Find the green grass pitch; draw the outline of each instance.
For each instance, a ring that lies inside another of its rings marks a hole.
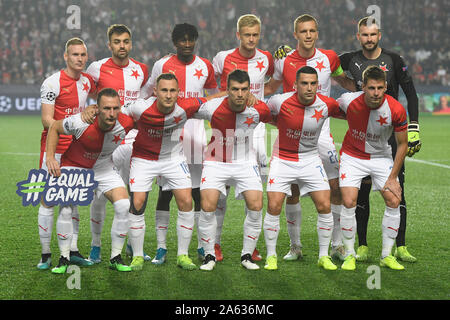
[[[371,257],[367,263],[358,263],[356,272],[346,272],[340,269],[330,272],[317,268],[318,247],[316,229],[316,213],[310,198],[302,198],[303,218],[302,235],[305,257],[302,261],[284,262],[282,258],[289,246],[284,213],[281,217],[281,230],[279,235],[277,251],[279,259],[277,272],[263,270],[263,262],[259,262],[261,269],[253,272],[243,269],[240,265],[244,212],[243,202],[230,197],[228,201],[228,211],[225,218],[222,242],[224,261],[217,264],[214,272],[184,271],[176,266],[176,206],[172,200],[170,228],[168,234],[168,262],[161,266],[155,266],[146,262],[143,271],[120,274],[107,268],[110,249],[110,230],[113,212],[112,207],[109,203],[103,233],[103,262],[92,267],[81,269],[81,289],[69,289],[66,282],[70,275],[54,275],[49,271],[40,271],[35,267],[40,258],[40,247],[37,222],[37,207],[23,207],[20,198],[16,194],[16,183],[27,178],[29,169],[38,168],[41,125],[40,118],[35,116],[0,116],[0,126],[2,134],[0,141],[0,173],[2,189],[0,196],[0,224],[1,244],[0,267],[0,300],[102,299],[199,300],[285,300],[334,299],[391,300],[448,300],[450,292],[449,254],[450,134],[450,117],[421,115],[420,121],[421,127],[422,150],[411,160],[406,161],[406,197],[408,206],[407,245],[410,252],[418,258],[417,264],[404,263],[406,270],[401,272],[381,268],[380,289],[369,289],[367,283],[371,274],[367,272],[370,266],[377,265],[381,248],[381,220],[384,207],[381,197],[378,193],[371,193],[371,217],[369,222],[368,239]],[[146,224],[145,251],[153,257],[155,252],[154,211],[157,193],[151,192],[146,212]],[[79,246],[81,252],[87,256],[90,246],[89,213],[88,207],[80,207],[80,223]],[[345,121],[333,119],[331,123],[332,132],[338,145],[342,141],[347,126]],[[52,240],[53,263],[58,261],[58,249],[55,233]],[[196,263],[196,236],[194,232],[190,253]],[[264,257],[266,251],[262,232],[257,246]],[[264,210],[268,204],[264,201]]]

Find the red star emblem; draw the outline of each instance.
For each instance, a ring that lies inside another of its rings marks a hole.
[[[325,117],[323,115],[323,113],[322,115],[323,110],[317,111],[318,110],[314,110],[315,114],[311,117],[314,118],[317,120],[318,123],[320,119]]]
[[[386,121],[388,117],[382,117],[381,114],[378,120],[375,120],[380,123],[380,126],[384,125],[382,124],[387,124],[387,121]]]
[[[194,76],[198,77],[199,80],[200,78],[200,77],[204,76],[202,72],[202,69],[197,70],[196,68],[195,71]]]
[[[113,142],[116,144],[120,141],[122,140],[120,136],[121,135],[114,135]]]
[[[324,68],[326,67],[323,65],[323,61],[316,61],[316,66],[314,67],[320,71]]]
[[[207,180],[205,179],[207,178],[203,177],[202,176],[201,183],[203,183]]]
[[[255,123],[253,117],[246,117],[246,121],[244,123],[248,125],[249,128],[251,124]]]
[[[379,66],[382,70],[386,72],[389,71],[386,64],[382,65],[379,65]]]
[[[131,76],[134,77],[135,77],[136,81],[139,76],[140,76],[137,70],[133,70]]]
[[[340,177],[341,179],[342,180],[346,178],[346,174],[344,173],[342,173]]]
[[[174,121],[177,125],[182,119],[182,118],[180,115],[179,117],[175,116],[174,117]]]
[[[263,63],[265,62],[261,61],[257,61],[257,64],[256,69],[257,67],[260,71],[261,72],[265,67]]]
[[[271,186],[274,182],[274,178],[270,179],[269,178],[269,183]]]
[[[89,90],[89,86],[87,82],[85,83],[83,83],[83,91],[84,91],[88,92]]]
[[[136,183],[135,182],[135,179],[133,178],[131,178],[129,183],[132,184]]]

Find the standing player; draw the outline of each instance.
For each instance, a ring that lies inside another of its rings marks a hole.
[[[306,65],[315,68],[318,74],[318,92],[326,96],[330,96],[331,88],[331,78],[335,79],[341,86],[354,92],[354,84],[345,74],[341,68],[338,56],[334,51],[316,48],[315,44],[318,38],[318,24],[315,18],[305,13],[294,20],[294,36],[297,41],[296,50],[289,52],[286,57],[275,61],[275,71],[273,77],[265,84],[264,95],[270,95],[275,93],[282,83],[284,92],[294,91],[297,70]],[[339,228],[339,215],[342,208],[341,196],[339,191],[338,170],[339,166],[334,142],[330,132],[329,119],[327,118],[322,127],[322,132],[319,138],[319,152],[327,175],[331,190],[331,210],[333,214],[334,224],[332,247],[332,255],[343,259],[343,251]],[[288,231],[291,244],[289,252],[284,256],[283,260],[296,260],[302,257],[300,236],[301,226],[301,209],[298,186],[293,183],[292,188],[292,196],[287,198],[285,211]]]
[[[407,101],[408,112],[410,124],[408,126],[408,155],[410,157],[420,150],[421,144],[419,135],[418,112],[418,99],[412,78],[409,73],[403,59],[397,54],[378,46],[381,38],[381,32],[378,24],[372,17],[365,17],[358,22],[358,31],[356,36],[359,41],[361,46],[361,50],[342,54],[340,57],[342,68],[351,74],[356,84],[357,89],[361,91],[362,81],[362,73],[368,66],[373,65],[378,66],[386,72],[387,80],[387,89],[386,93],[398,100],[399,85],[405,94]],[[364,261],[368,259],[367,232],[367,228],[370,210],[369,203],[369,196],[372,183],[369,176],[362,182],[358,197],[356,212],[358,240],[360,245],[357,250],[356,259],[359,261]],[[402,187],[402,193],[400,207],[400,225],[396,242],[395,256],[404,261],[411,262],[415,262],[416,258],[409,253],[406,247],[405,237],[406,229],[406,216],[407,212],[404,194],[404,183],[405,179],[404,174],[405,169],[402,165],[399,175],[400,186]],[[392,156],[395,157],[397,148],[394,134],[389,138],[389,143],[392,148]]]
[[[206,59],[193,54],[198,34],[196,27],[190,24],[184,23],[175,26],[172,32],[172,40],[177,51],[176,55],[170,54],[157,61],[154,66],[145,91],[147,95],[152,93],[159,75],[163,73],[172,73],[178,78],[179,96],[183,98],[204,97],[206,88],[208,95],[218,92],[212,64]],[[203,120],[195,119],[189,119],[184,126],[183,133],[183,147],[191,175],[192,185],[192,195],[194,202],[195,225],[198,225],[198,219],[200,212],[200,182],[202,169],[203,151],[206,141],[206,134]],[[161,185],[155,215],[155,223],[157,243],[157,249],[155,257],[152,261],[153,264],[164,264],[167,252],[166,240],[170,216],[170,204],[173,194],[170,190],[165,190],[164,181],[160,181]],[[198,237],[198,255],[203,261],[204,253]]]
[[[349,128],[345,136],[341,150],[340,165],[340,186],[344,207],[341,214],[341,226],[346,255],[345,261],[340,268],[347,270],[355,270],[356,264],[354,245],[357,225],[355,215],[359,187],[363,178],[370,175],[374,186],[374,190],[379,190],[384,200],[386,205],[382,222],[382,248],[380,266],[385,266],[395,270],[403,270],[404,268],[391,253],[398,232],[400,221],[400,206],[402,189],[399,183],[398,176],[408,150],[407,125],[407,117],[405,109],[397,100],[385,93],[387,89],[386,75],[382,68],[372,65],[365,69],[362,76],[362,92],[343,94],[338,100],[341,109],[345,112]],[[388,142],[393,130],[397,143],[397,151],[393,161],[392,157],[392,150]]]
[[[226,90],[227,80],[228,74],[235,69],[240,69],[248,72],[250,79],[250,91],[256,98],[262,100],[264,97],[264,85],[265,77],[273,75],[274,66],[272,57],[270,53],[257,48],[261,32],[261,22],[259,18],[251,14],[247,14],[242,16],[238,19],[236,36],[240,43],[238,48],[228,50],[219,52],[213,59],[213,63],[215,74],[219,78],[220,90]],[[257,158],[258,164],[262,170],[267,167],[267,157],[265,143],[265,124],[261,122],[255,130],[254,137],[254,144],[257,150]],[[215,248],[217,261],[221,261],[223,257],[220,244],[220,241],[226,207],[226,196],[222,196],[219,202],[218,208],[221,208],[216,212],[217,224],[216,241]],[[256,248],[252,258],[255,260],[262,260]]]
[[[99,91],[105,88],[113,88],[118,92],[121,105],[137,100],[140,95],[141,89],[147,81],[148,77],[148,69],[146,65],[131,58],[129,54],[132,49],[132,34],[129,28],[122,24],[113,24],[107,29],[108,47],[111,52],[111,57],[92,62],[86,72],[91,75],[95,82]],[[106,203],[107,199],[100,194],[99,197],[95,197],[90,207],[92,243],[89,259],[98,264],[101,260],[101,234],[105,217]],[[132,144],[138,131],[133,129],[128,134],[125,139],[123,144],[116,149],[113,155],[113,160],[121,175],[125,182],[128,183]],[[149,260],[149,256],[145,255],[146,259]]]
[[[249,74],[243,70],[237,69],[229,73],[227,81],[227,97],[214,99],[202,105],[195,117],[210,121],[213,132],[211,139],[208,145],[202,172],[201,187],[202,210],[200,216],[198,228],[205,252],[205,259],[200,269],[210,271],[214,268],[216,259],[214,242],[217,223],[215,215],[220,194],[226,195],[226,185],[235,185],[236,197],[245,199],[247,211],[244,223],[243,244],[241,255],[241,263],[246,269],[255,270],[260,268],[253,261],[252,257],[261,231],[261,216],[263,193],[262,183],[258,166],[253,136],[256,126],[262,122],[272,122],[271,110],[261,101],[257,101],[252,107],[247,106],[250,95],[250,81]]]
[[[41,118],[44,129],[41,136],[40,162],[39,167],[47,170],[46,163],[46,156],[45,147],[49,128],[56,120],[60,120],[78,113],[84,108],[88,95],[95,92],[95,85],[91,77],[87,74],[83,72],[88,58],[87,51],[84,41],[78,38],[72,38],[67,41],[65,46],[64,59],[66,63],[66,68],[55,73],[46,79],[41,86]],[[51,257],[50,246],[53,227],[54,213],[54,208],[45,206],[42,202],[38,212],[38,219],[39,233],[42,250],[42,255],[37,267],[43,270],[49,269],[51,265]],[[78,250],[77,245],[79,218],[78,210],[75,209],[72,213],[72,219],[74,234],[72,238],[72,246],[70,252],[70,258],[71,262],[83,265],[91,265],[92,263],[81,255]],[[58,162],[62,155],[68,148],[72,140],[71,136],[62,135],[57,146],[55,156]]]
[[[56,121],[50,128],[46,146],[47,156],[47,166],[50,174],[57,177],[61,174],[59,162],[55,158],[55,151],[60,135],[73,135],[73,141],[61,159],[61,167],[69,169],[73,168],[94,169],[95,180],[99,182],[96,192],[101,193],[114,205],[115,214],[111,231],[111,251],[110,268],[119,271],[131,271],[131,268],[123,263],[121,253],[128,229],[128,211],[130,204],[124,182],[114,167],[111,157],[113,152],[124,138],[127,132],[134,127],[134,122],[131,118],[120,113],[120,102],[118,93],[114,89],[106,88],[99,92],[97,101],[99,113],[94,123],[90,124],[83,122],[80,114]],[[73,235],[71,217],[74,206],[61,206],[56,226],[58,235],[58,242],[61,254],[58,266],[52,269],[53,273],[60,274],[66,272],[68,266],[69,244]]]
[[[263,226],[267,252],[265,270],[277,270],[277,262],[276,246],[280,226],[279,217],[286,194],[291,194],[291,184],[296,183],[302,196],[310,195],[318,211],[317,229],[319,244],[319,253],[318,266],[328,270],[337,270],[328,253],[334,225],[330,202],[330,187],[326,173],[318,151],[318,142],[320,138],[322,127],[329,116],[343,117],[338,104],[334,99],[317,93],[319,83],[318,72],[312,66],[303,66],[296,73],[295,87],[296,91],[272,96],[267,103],[277,120],[276,124],[279,131],[278,139],[275,143],[269,172],[267,190],[268,204]]]

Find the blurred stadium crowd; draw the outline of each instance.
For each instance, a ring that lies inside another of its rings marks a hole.
[[[65,65],[63,58],[64,44],[70,37],[78,36],[85,40],[88,46],[89,62],[111,56],[107,47],[106,29],[112,23],[123,23],[130,27],[133,33],[133,44],[132,57],[147,64],[151,70],[155,61],[170,52],[175,52],[170,37],[173,26],[177,23],[187,22],[197,26],[200,34],[197,44],[197,54],[211,60],[217,52],[237,46],[236,33],[236,22],[239,16],[246,13],[256,14],[262,21],[262,36],[259,47],[272,52],[281,44],[288,44],[294,47],[296,42],[292,35],[294,19],[301,14],[310,13],[318,19],[320,32],[317,47],[335,50],[338,54],[360,48],[355,36],[357,20],[368,15],[366,11],[369,5],[375,4],[381,8],[382,46],[397,52],[403,56],[417,84],[433,84],[449,86],[450,76],[447,71],[450,58],[450,39],[447,34],[450,27],[450,0],[323,0],[311,1],[289,0],[150,0],[87,0],[83,1],[55,0],[30,1],[26,0],[0,0],[0,84],[40,84],[45,78]],[[81,29],[72,30],[67,29],[66,22],[70,14],[65,11],[73,3],[81,8]]]

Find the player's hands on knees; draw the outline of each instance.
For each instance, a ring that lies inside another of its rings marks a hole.
[[[96,104],[92,104],[94,105],[89,105],[89,106],[85,108],[81,114],[81,118],[83,122],[90,124],[94,123],[95,117],[98,113],[98,108]]]
[[[59,177],[61,174],[61,172],[59,164],[57,160],[55,159],[47,158],[46,163],[48,170],[48,171],[52,176]]]
[[[408,149],[407,154],[410,158],[411,157],[420,150],[421,146],[420,136],[419,135],[420,131],[419,124],[415,123],[412,123],[408,125]]]
[[[287,52],[288,53],[293,50],[292,49],[290,46],[286,45],[282,45],[277,48],[277,50],[273,53],[274,58],[278,60],[283,58],[287,56]]]
[[[402,189],[397,179],[392,178],[388,178],[382,190],[384,192],[385,192],[389,191],[393,193],[396,198],[398,198],[401,202],[401,197]]]

